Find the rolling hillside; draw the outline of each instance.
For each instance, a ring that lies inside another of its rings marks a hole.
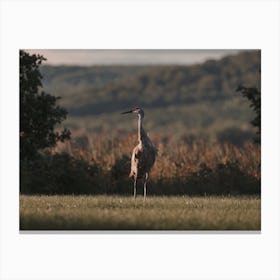
[[[43,84],[44,90],[62,98],[60,102],[68,111],[69,115],[65,124],[72,129],[83,129],[95,132],[130,131],[135,129],[135,121],[129,117],[120,116],[120,112],[136,105],[144,108],[146,112],[145,127],[150,131],[163,133],[167,131],[176,133],[180,135],[195,134],[214,135],[226,130],[237,129],[242,132],[254,133],[249,123],[252,117],[252,112],[246,99],[242,98],[235,90],[239,85],[260,87],[260,51],[245,51],[235,55],[225,57],[219,60],[210,60],[202,64],[187,66],[178,66],[174,65],[166,66],[94,66],[90,67],[70,66],[42,66],[41,71],[43,75]]]

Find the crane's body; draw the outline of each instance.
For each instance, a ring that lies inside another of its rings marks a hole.
[[[122,114],[130,113],[134,113],[138,114],[138,144],[133,150],[131,160],[131,171],[129,177],[133,178],[134,182],[134,199],[136,196],[137,180],[142,179],[144,180],[144,200],[146,197],[146,186],[150,171],[155,161],[157,153],[157,150],[149,138],[143,127],[144,111],[136,106],[133,110],[124,113]]]

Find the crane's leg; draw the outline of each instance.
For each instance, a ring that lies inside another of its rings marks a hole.
[[[145,201],[146,197],[147,189],[146,191],[148,177],[149,175],[147,171],[145,175],[144,188],[144,199]]]
[[[137,178],[135,178],[134,181],[134,200],[136,197],[136,192],[137,182]]]

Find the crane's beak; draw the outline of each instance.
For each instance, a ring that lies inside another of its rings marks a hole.
[[[126,114],[134,112],[131,110],[129,111],[123,112],[120,114]]]

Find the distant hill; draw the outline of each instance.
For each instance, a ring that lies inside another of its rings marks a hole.
[[[130,118],[119,117],[119,112],[136,105],[141,106],[148,112],[146,124],[151,130],[161,132],[165,130],[196,133],[201,132],[217,132],[227,128],[238,127],[244,130],[251,130],[249,123],[252,113],[246,100],[236,93],[236,89],[239,85],[260,87],[260,51],[246,51],[238,54],[225,57],[219,60],[210,60],[204,63],[190,66],[178,66],[174,65],[166,66],[94,66],[90,67],[70,66],[41,66],[44,90],[58,96],[62,96],[61,103],[69,112],[68,124],[73,128],[83,127],[93,131],[109,131],[113,128],[117,130],[132,130],[135,125]]]

